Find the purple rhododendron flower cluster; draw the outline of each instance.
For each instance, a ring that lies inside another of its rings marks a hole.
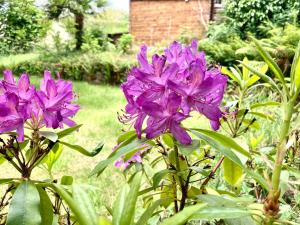
[[[151,139],[156,137],[165,132],[171,132],[178,141],[183,144],[190,144],[192,141],[185,129],[181,127],[181,122],[190,116],[191,111],[197,111],[202,114],[210,120],[211,127],[216,131],[220,125],[219,121],[222,116],[220,105],[223,97],[227,82],[227,77],[222,75],[218,68],[211,68],[207,65],[204,52],[199,52],[196,39],[188,46],[184,46],[175,41],[161,56],[157,54],[152,56],[152,63],[147,60],[147,47],[144,45],[138,55],[139,66],[132,69],[128,76],[127,81],[121,86],[128,103],[125,109],[126,113],[122,119],[125,122],[132,122],[139,137],[141,137],[143,124],[146,119],[147,126],[144,131],[147,138]]]
[[[44,79],[41,81],[40,90],[37,90],[34,86],[30,84],[29,76],[26,73],[21,75],[18,81],[15,80],[11,71],[6,69],[4,72],[4,79],[0,81],[0,133],[4,133],[13,131],[17,131],[18,138],[19,142],[24,140],[24,127],[26,127],[36,131],[44,127],[56,129],[57,128],[63,128],[63,125],[74,126],[76,123],[69,118],[72,117],[76,114],[79,109],[78,105],[72,103],[74,96],[72,84],[71,82],[62,80],[53,80],[49,71],[44,71]]]

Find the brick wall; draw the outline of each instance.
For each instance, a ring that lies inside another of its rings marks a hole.
[[[186,30],[192,33],[196,36],[203,36],[205,32],[205,27],[209,21],[210,9],[210,0],[131,0],[130,5],[130,33],[134,36],[137,43],[142,43],[153,44],[165,40],[170,41],[178,37],[183,30]]]

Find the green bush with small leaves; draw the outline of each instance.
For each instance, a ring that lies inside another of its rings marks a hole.
[[[35,45],[46,33],[49,23],[45,19],[43,12],[35,6],[33,0],[26,0],[22,1],[16,0],[3,0],[0,5],[0,35],[1,39],[0,48],[0,55],[11,53],[16,53],[25,52],[32,49]]]

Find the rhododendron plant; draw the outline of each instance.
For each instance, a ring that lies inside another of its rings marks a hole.
[[[104,144],[99,144],[93,151],[89,151],[80,146],[65,142],[61,139],[79,129],[81,125],[77,125],[72,119],[81,107],[73,102],[76,100],[73,90],[72,82],[59,79],[54,81],[49,71],[45,71],[39,89],[32,85],[27,74],[23,73],[17,81],[10,70],[4,70],[4,79],[0,81],[0,156],[1,162],[6,161],[20,174],[21,178],[6,178],[1,181],[1,185],[7,185],[7,189],[0,203],[0,211],[1,209],[0,221],[8,225],[26,224],[27,225],[50,225],[62,220],[68,212],[61,209],[60,205],[66,196],[64,188],[57,183],[52,174],[52,168],[54,164],[58,159],[62,151],[62,145],[88,156],[95,156],[102,148]],[[49,179],[45,180],[32,180],[32,172],[39,166],[45,169],[49,175]],[[67,187],[72,185],[73,177],[62,177],[61,183]],[[90,225],[90,221],[79,216],[75,217],[81,224]],[[49,196],[54,193],[53,205]],[[2,212],[9,205],[8,213]],[[67,202],[71,207],[76,204]],[[66,124],[69,128],[62,130]],[[54,217],[58,218],[56,222]],[[76,191],[72,194],[76,195]]]
[[[148,224],[151,217],[156,218],[160,225],[191,224],[240,224],[295,224],[280,218],[280,205],[285,203],[287,190],[286,186],[291,185],[296,181],[297,177],[290,183],[282,178],[281,172],[293,176],[295,168],[290,167],[288,158],[295,153],[286,154],[296,137],[289,138],[291,128],[299,110],[300,76],[300,42],[291,68],[290,83],[284,78],[283,73],[267,52],[255,41],[258,52],[266,62],[249,61],[246,57],[238,66],[227,68],[208,64],[205,59],[205,53],[198,51],[197,41],[194,41],[188,46],[175,42],[160,55],[154,54],[150,60],[147,55],[147,47],[143,45],[137,57],[138,65],[130,70],[126,81],[121,86],[127,101],[124,114],[118,119],[129,127],[129,131],[125,131],[118,139],[118,143],[111,154],[97,165],[91,174],[100,175],[113,161],[117,167],[122,168],[125,176],[132,187],[137,183],[142,184],[143,189],[130,194],[127,199],[133,198],[134,203],[141,194],[145,210],[140,219],[135,223],[133,216],[135,212],[133,207],[116,205],[124,202],[128,187],[124,187],[117,198],[117,203],[112,211],[114,224]],[[267,107],[280,105],[282,109],[281,122],[278,131],[279,139],[267,154],[258,144],[264,137],[254,138],[255,130],[261,131],[260,122],[275,121]],[[261,102],[253,92],[257,87],[273,88],[276,101]],[[228,77],[238,84],[225,99],[229,101],[223,108],[222,103]],[[198,125],[195,115],[199,114],[207,118],[212,129],[204,129],[205,119]],[[277,79],[270,78],[267,73],[269,69]],[[256,83],[261,79],[267,83]],[[246,142],[248,136],[252,137]],[[184,123],[188,118],[192,119]],[[188,127],[192,124],[193,128]]]

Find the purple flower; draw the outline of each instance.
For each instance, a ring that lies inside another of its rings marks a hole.
[[[28,128],[35,130],[40,129],[44,126],[55,129],[59,127],[62,128],[64,123],[69,126],[73,126],[76,124],[69,118],[74,116],[79,109],[79,105],[71,104],[74,98],[72,84],[73,83],[61,80],[56,81],[51,78],[51,73],[45,70],[44,78],[41,83],[41,90],[36,90],[34,86],[30,84],[29,76],[26,74],[22,74],[17,82],[14,78],[10,70],[4,70],[4,79],[0,81],[0,133],[15,131],[17,131],[19,141],[24,141],[24,124],[26,124]]]
[[[142,149],[136,152],[127,160],[123,159],[126,157],[122,156],[122,158],[115,162],[115,166],[118,168],[120,168],[127,169],[131,164],[136,163],[142,163],[143,161],[142,159],[143,153],[152,148],[151,147],[151,146],[145,144],[139,147]],[[118,146],[114,147],[117,148]]]
[[[227,82],[227,77],[222,75],[218,68],[208,69],[204,53],[198,51],[197,41],[193,41],[190,46],[184,46],[177,42],[172,43],[170,48],[166,49],[164,55],[153,55],[151,63],[147,59],[147,46],[142,46],[138,56],[139,66],[132,69],[126,82],[122,84],[122,89],[126,97],[128,103],[125,108],[125,114],[122,121],[133,123],[139,137],[141,137],[143,128],[144,121],[147,121],[145,131],[146,137],[150,139],[157,137],[161,134],[167,132],[171,132],[178,141],[183,144],[191,144],[191,139],[185,129],[181,127],[181,122],[189,116],[191,111],[197,111],[209,119],[213,129],[217,130],[220,125],[219,121],[222,116],[220,108]]]
[[[7,93],[5,94],[0,96],[0,133],[4,133],[12,131],[17,130],[18,138],[19,141],[23,141],[24,137],[24,118],[21,112],[18,110],[19,106],[19,100],[18,96],[13,93]]]
[[[52,79],[51,75],[49,71],[45,71],[44,78],[41,82],[40,91],[36,91],[36,95],[39,105],[42,110],[36,114],[42,113],[42,121],[47,127],[55,129],[59,127],[62,128],[64,123],[69,126],[73,126],[76,124],[68,117],[73,117],[77,112],[79,110],[79,106],[71,103],[74,97],[72,83],[67,81],[61,80],[56,81]]]
[[[160,104],[153,102],[146,102],[143,107],[143,110],[149,117],[147,121],[147,128],[145,129],[146,137],[150,139],[154,138],[168,131],[169,131],[173,134],[175,138],[183,144],[190,144],[192,141],[190,137],[186,131],[182,128],[180,124],[183,120],[188,117],[179,111],[180,106],[181,102],[181,97],[175,93],[171,93],[170,95],[162,99],[162,101]]]

